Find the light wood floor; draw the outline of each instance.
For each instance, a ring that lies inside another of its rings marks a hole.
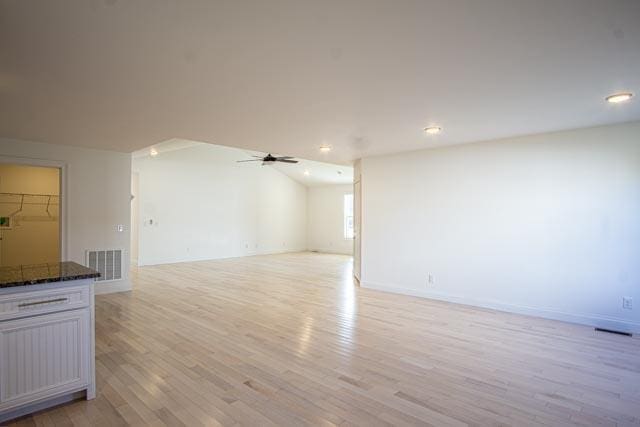
[[[255,425],[259,426],[320,425],[456,425],[569,425],[640,426],[640,339],[595,332],[587,327],[357,288],[352,285],[349,257],[301,253],[146,267],[134,272],[134,292],[97,296],[97,365],[98,397],[92,402],[79,401],[20,420],[20,425]]]

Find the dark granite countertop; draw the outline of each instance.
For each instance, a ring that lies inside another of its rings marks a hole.
[[[100,277],[100,273],[92,269],[86,267],[74,262],[67,261],[67,262],[0,267],[0,288],[5,288],[19,286],[67,281]]]

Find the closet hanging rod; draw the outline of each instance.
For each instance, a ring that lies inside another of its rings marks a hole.
[[[23,205],[28,206],[26,205],[33,206],[46,206],[48,205],[53,206],[57,206],[60,204],[57,202],[52,201],[50,202],[26,202],[22,202]],[[0,201],[0,205],[13,205],[20,204],[21,202],[19,199],[18,201],[10,202],[4,201]]]
[[[20,193],[4,192],[0,192],[0,196],[4,195],[7,196],[16,196],[37,197],[59,197],[59,195],[55,194],[44,194],[24,193]]]

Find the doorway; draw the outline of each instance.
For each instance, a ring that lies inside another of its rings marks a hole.
[[[131,233],[131,265],[137,267],[138,263],[139,228],[138,230],[139,218],[139,173],[133,171],[132,175],[131,186],[131,223],[130,227]]]
[[[361,213],[362,209],[361,200],[361,183],[359,178],[354,182],[353,211],[353,225],[354,247],[354,262],[353,273],[359,284],[361,280]]]
[[[0,163],[0,267],[37,264],[57,262],[61,261],[61,225],[60,218],[61,208],[60,198],[61,168]]]

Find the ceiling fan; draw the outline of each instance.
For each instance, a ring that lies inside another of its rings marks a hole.
[[[298,163],[298,160],[293,160],[294,158],[290,156],[272,156],[270,153],[263,157],[261,156],[251,156],[256,159],[242,160],[236,162],[250,162],[261,161],[262,165],[269,164],[277,162],[292,163]]]

